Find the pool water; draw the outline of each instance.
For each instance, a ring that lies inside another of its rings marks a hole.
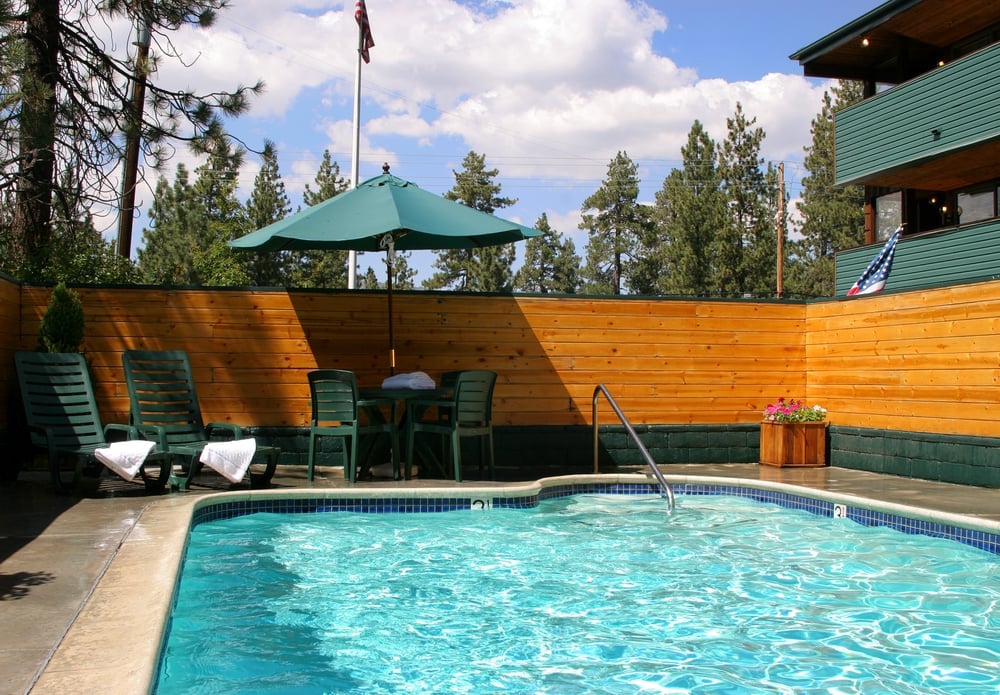
[[[995,693],[1000,691],[1000,573],[997,556],[950,541],[900,533],[734,497],[680,497],[671,517],[660,498],[577,496],[545,501],[536,509],[412,514],[257,514],[200,524],[193,529],[157,685],[156,693],[323,692],[703,693]]]

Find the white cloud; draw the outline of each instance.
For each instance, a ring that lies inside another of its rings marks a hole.
[[[762,155],[769,160],[801,160],[813,115],[819,110],[823,86],[799,76],[790,61],[788,73],[771,72],[749,82],[699,78],[696,66],[678,66],[656,42],[670,30],[668,2],[663,12],[631,0],[512,0],[505,2],[462,0],[368,0],[375,45],[364,71],[362,146],[368,176],[383,162],[432,190],[443,191],[452,185],[451,173],[470,149],[487,155],[487,164],[499,168],[504,193],[523,201],[506,214],[531,224],[545,210],[554,228],[575,236],[581,201],[601,184],[614,153],[624,149],[639,165],[646,199],[678,161],[693,120],[700,120],[714,139],[721,141],[738,101],[766,132]],[[177,87],[195,86],[201,92],[264,80],[267,90],[232,127],[256,148],[267,138],[278,141],[283,177],[291,195],[314,179],[322,149],[329,148],[348,177],[357,32],[351,0],[241,0],[219,14],[216,25],[208,30],[186,30],[173,37],[190,66],[164,65],[157,77]],[[689,19],[683,32],[688,35],[697,30]]]

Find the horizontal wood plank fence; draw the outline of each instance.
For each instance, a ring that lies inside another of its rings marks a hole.
[[[995,437],[1000,427],[1000,281],[931,290],[812,302],[466,295],[454,293],[402,292],[393,295],[397,372],[424,371],[436,379],[448,369],[483,368],[499,372],[494,409],[497,425],[578,425],[590,422],[594,385],[604,383],[634,424],[714,424],[759,422],[761,409],[781,395],[827,406],[835,425]],[[389,373],[387,303],[383,292],[75,287],[86,308],[85,346],[105,422],[124,422],[128,406],[120,355],[124,349],[185,349],[191,356],[205,418],[253,426],[302,426],[308,423],[307,371],[320,367],[354,369],[362,386],[377,386]],[[0,279],[0,315],[8,328],[0,342],[5,407],[10,409],[14,349],[33,349],[52,288],[22,285]]]
[[[808,304],[806,338],[807,396],[828,408],[834,424],[852,427],[991,437],[1000,436],[1000,282],[985,282]]]

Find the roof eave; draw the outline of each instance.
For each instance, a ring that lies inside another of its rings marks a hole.
[[[858,18],[790,55],[789,58],[804,64],[814,60],[826,53],[876,28],[896,15],[907,10],[923,1],[921,0],[889,0]]]

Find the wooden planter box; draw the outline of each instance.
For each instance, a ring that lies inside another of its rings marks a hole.
[[[818,467],[826,465],[826,444],[827,422],[778,423],[766,421],[761,423],[760,440],[760,464],[781,467]]]

